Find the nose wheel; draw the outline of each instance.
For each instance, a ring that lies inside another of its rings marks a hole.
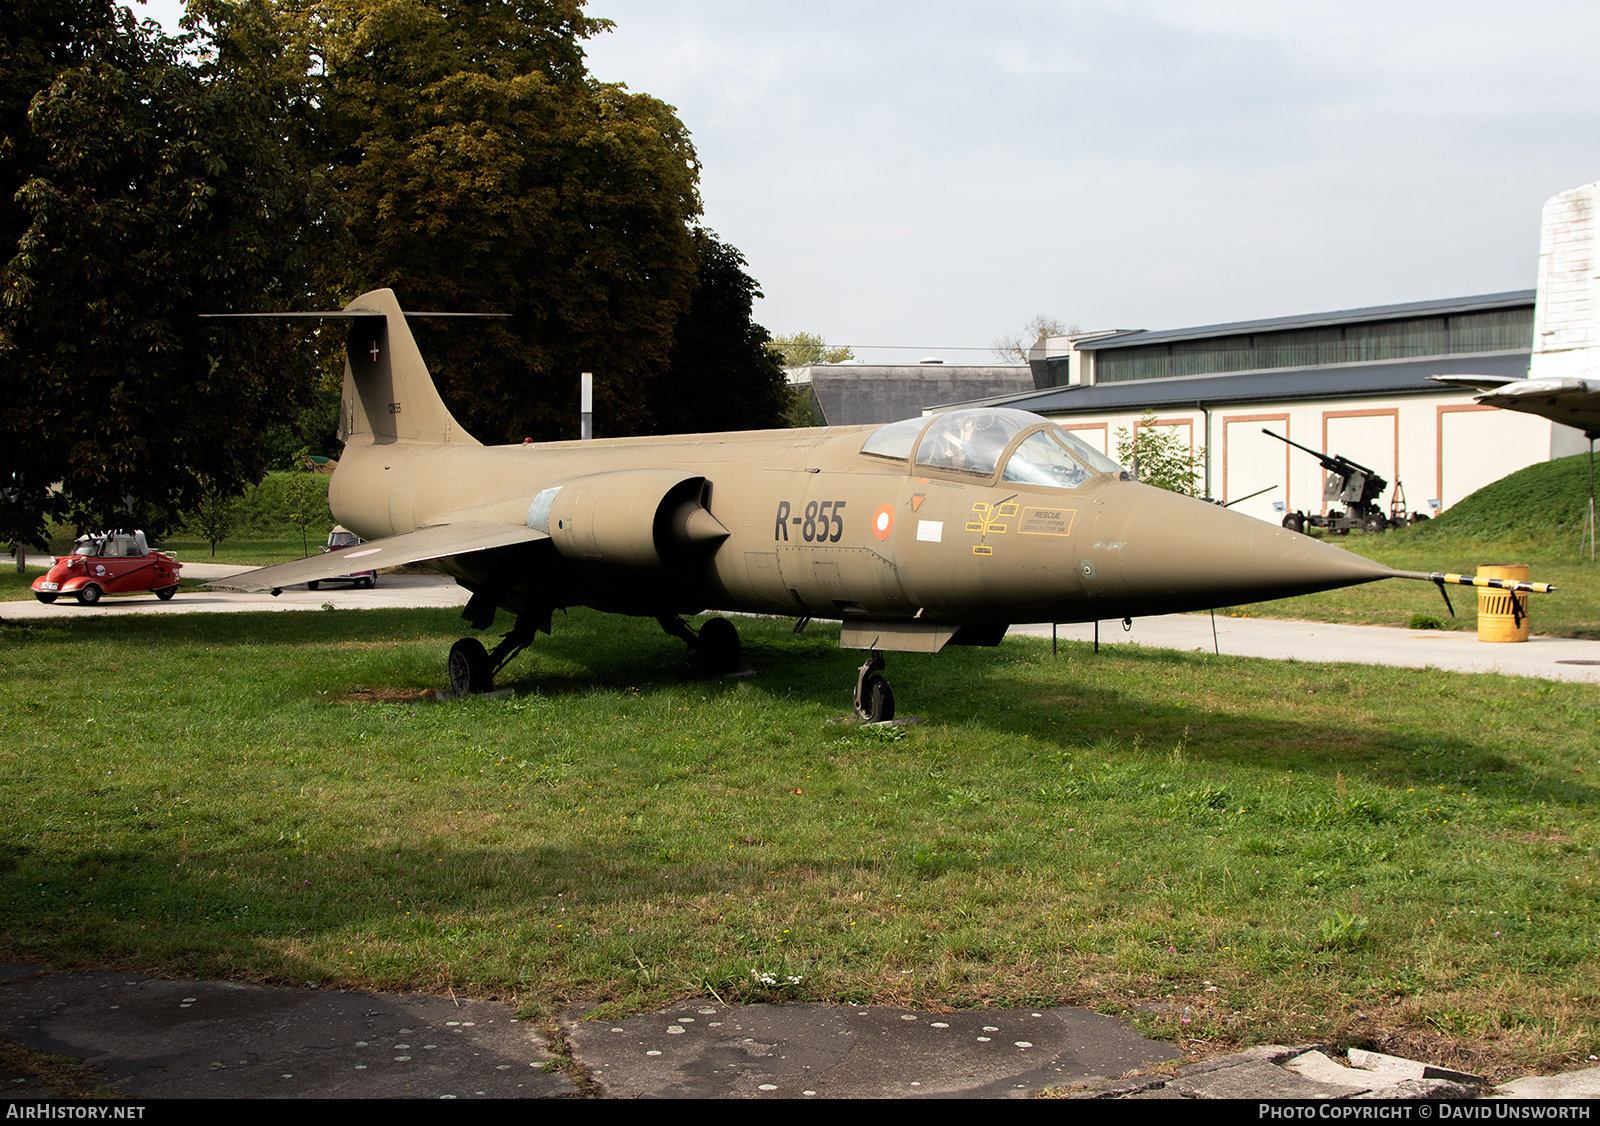
[[[880,672],[887,664],[879,652],[873,651],[868,660],[859,668],[854,700],[855,713],[866,723],[886,722],[893,719],[895,712],[893,693],[888,681]]]

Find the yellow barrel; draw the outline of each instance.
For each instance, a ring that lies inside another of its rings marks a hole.
[[[1489,588],[1479,588],[1478,637],[1481,642],[1526,642],[1529,636],[1528,595]],[[1528,579],[1529,567],[1525,564],[1478,565],[1477,577],[1524,581]],[[1512,599],[1516,599],[1519,615],[1514,615]]]

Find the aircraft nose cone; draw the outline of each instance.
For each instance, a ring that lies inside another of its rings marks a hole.
[[[1092,530],[1092,541],[1083,546],[1086,567],[1096,572],[1084,587],[1099,588],[1106,610],[1125,615],[1145,615],[1212,608],[1275,599],[1374,581],[1394,575],[1390,568],[1292,531],[1193,498],[1135,483],[1126,483],[1108,492]],[[1121,600],[1131,608],[1117,608]]]

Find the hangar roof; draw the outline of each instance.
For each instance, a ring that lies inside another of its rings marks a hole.
[[[1368,307],[1315,314],[1306,314],[1165,330],[1126,330],[1075,342],[1078,351],[1090,351],[1155,343],[1173,343],[1181,341],[1255,333],[1339,326],[1353,323],[1482,312],[1533,305],[1537,290],[1530,289],[1475,296]]]
[[[1408,360],[1269,369],[1264,371],[1146,379],[1086,386],[1065,386],[974,401],[960,405],[1006,405],[1048,415],[1247,402],[1425,393],[1438,394],[1449,389],[1428,381],[1428,376],[1448,374],[1526,377],[1531,353],[1525,349],[1505,352],[1439,356]]]

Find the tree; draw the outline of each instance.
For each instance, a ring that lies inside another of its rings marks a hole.
[[[188,526],[209,543],[214,558],[217,546],[231,534],[236,526],[239,512],[238,498],[229,495],[220,487],[208,484],[199,501],[188,515]]]
[[[308,450],[302,447],[295,456],[296,463],[284,485],[284,497],[289,510],[290,518],[299,529],[302,536],[303,554],[309,555],[307,528],[324,513],[326,495],[317,482],[309,464]]]
[[[778,356],[782,367],[795,368],[818,364],[833,364],[842,363],[855,358],[852,349],[847,346],[829,346],[820,335],[801,331],[773,338],[769,346]]]
[[[1187,446],[1177,432],[1177,427],[1160,425],[1154,411],[1145,411],[1131,433],[1121,427],[1117,432],[1117,459],[1131,470],[1141,482],[1186,495],[1195,495],[1197,482],[1205,460],[1205,448],[1192,449]]]
[[[1021,365],[1028,363],[1028,353],[1036,344],[1052,336],[1070,335],[1079,331],[1077,324],[1069,324],[1041,313],[1032,318],[1019,333],[1011,333],[992,340],[991,349],[1001,362]]]
[[[301,145],[329,168],[347,209],[348,253],[326,260],[328,287],[349,296],[376,286],[392,286],[408,308],[508,314],[494,321],[414,321],[414,330],[452,412],[485,442],[576,436],[580,372],[594,372],[596,431],[604,435],[651,430],[649,383],[667,369],[677,323],[690,305],[698,264],[691,222],[699,214],[698,163],[687,132],[668,105],[587,76],[579,43],[610,25],[584,16],[581,0],[278,0],[314,84],[299,136]]]
[[[770,348],[767,330],[752,321],[753,301],[761,295],[754,280],[746,274],[744,256],[707,230],[694,232],[697,262],[696,282],[688,310],[679,318],[666,370],[651,382],[650,405],[653,433],[681,433],[782,427],[785,423],[790,398],[784,374]]]
[[[0,540],[39,541],[52,518],[90,527],[125,523],[124,496],[135,497],[133,520],[155,534],[174,524],[212,487],[234,492],[264,471],[256,436],[274,422],[292,419],[315,374],[282,333],[240,322],[202,322],[199,313],[299,306],[308,290],[322,196],[282,153],[282,100],[235,61],[231,37],[250,34],[245,17],[223,19],[204,32],[173,38],[105,0],[16,0],[0,7],[0,117],[6,131],[0,152],[0,428],[0,479],[14,482],[13,499],[0,505]]]

